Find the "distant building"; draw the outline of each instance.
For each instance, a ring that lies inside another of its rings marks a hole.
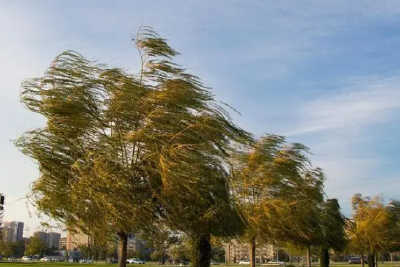
[[[79,230],[77,230],[77,233],[73,234],[70,232],[68,232],[66,240],[66,250],[71,251],[78,248],[79,245],[84,245],[86,246],[95,242],[95,238],[91,237],[90,237]],[[137,238],[132,234],[128,234],[127,250],[130,252],[142,251],[145,247],[146,243],[141,240]]]
[[[13,221],[11,222],[4,222],[3,225],[3,229],[4,241],[7,242],[17,242],[23,240],[23,232],[24,224],[23,222]]]
[[[3,241],[6,242],[14,242],[12,241],[13,237],[13,230],[11,228],[5,227],[2,229],[3,237]]]
[[[47,233],[43,231],[37,231],[33,233],[33,236],[39,238],[43,243],[47,244]]]
[[[145,248],[145,243],[139,239],[138,239],[134,236],[136,235],[130,234],[128,236],[127,248],[128,252],[132,252],[141,251]]]
[[[41,231],[37,231],[33,233],[33,236],[38,237],[42,242],[46,244],[48,248],[57,249],[58,251],[59,247],[59,244],[61,236],[61,234],[60,233],[52,232],[46,233],[48,232]]]
[[[76,233],[67,232],[66,250],[70,251],[78,248],[79,245],[86,245],[90,244],[90,240],[89,236],[83,233],[83,232],[79,230],[78,229]]]
[[[59,243],[60,245],[61,234],[59,233],[53,232],[49,232],[51,233],[47,233],[47,237],[46,242],[48,247],[54,249],[60,249]]]
[[[60,238],[59,245],[59,249],[62,250],[66,250],[67,248],[67,237],[62,237],[64,238]]]
[[[236,263],[244,259],[250,259],[250,249],[249,244],[239,242],[234,240],[224,245],[226,254],[226,260],[230,263]],[[265,263],[269,260],[274,258],[275,250],[273,245],[267,244],[257,244],[256,249],[256,261],[261,263]]]

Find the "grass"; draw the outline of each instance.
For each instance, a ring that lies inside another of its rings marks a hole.
[[[21,261],[11,262],[6,261],[2,260],[4,261],[0,261],[0,267],[37,267],[41,266],[46,267],[61,267],[65,266],[72,267],[84,267],[84,266],[88,267],[91,265],[95,265],[95,267],[112,267],[110,266],[117,267],[119,264],[113,264],[101,262],[97,263],[89,264],[71,263],[67,262],[19,262]],[[350,264],[339,262],[341,263],[331,263],[331,267],[361,267],[361,265],[348,265]],[[378,267],[400,267],[400,262],[393,262],[392,266],[390,262],[385,262],[385,264],[379,263]],[[135,267],[143,266],[141,267],[160,267],[157,262],[149,262],[144,265],[126,265],[130,267],[136,266]],[[245,267],[247,267],[243,265],[233,264],[228,264],[228,266]],[[171,265],[167,264],[163,267],[174,266],[178,265]],[[222,262],[219,266],[221,267],[226,266]],[[314,267],[320,265],[317,263],[313,263]],[[293,265],[297,267],[299,265]],[[366,267],[369,265],[365,265]]]

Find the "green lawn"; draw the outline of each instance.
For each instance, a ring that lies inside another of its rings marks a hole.
[[[101,262],[89,264],[82,263],[62,262],[9,262],[4,260],[0,262],[0,267],[37,267],[41,266],[46,267],[84,267],[84,266],[88,267],[91,265],[96,265],[92,267],[113,267],[111,266],[117,267],[119,264],[114,264]],[[361,264],[350,264],[345,263],[341,262],[339,263],[331,263],[331,267],[361,267]],[[143,265],[131,264],[127,264],[127,266],[132,267],[137,267],[141,266],[146,267],[161,267],[155,262],[150,262]],[[400,267],[400,262],[394,262],[392,266],[389,261],[384,263],[385,264],[379,263],[378,267],[392,267],[390,266]],[[228,264],[228,266],[234,267],[247,267],[244,265],[232,264]],[[215,266],[216,267],[220,266],[221,267],[225,266],[224,262],[219,265]],[[171,265],[167,264],[163,267],[174,266],[179,266],[177,265]],[[313,266],[319,266],[319,263],[313,263]],[[298,265],[293,265],[296,266]],[[369,265],[364,265],[367,266]]]

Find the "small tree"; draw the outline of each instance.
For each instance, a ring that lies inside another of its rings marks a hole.
[[[0,195],[0,240],[3,240],[3,217],[4,211],[5,197],[1,192]]]
[[[233,156],[232,169],[232,182],[233,194],[238,204],[240,212],[247,226],[246,237],[250,245],[250,254],[251,266],[255,266],[256,241],[260,240],[269,243],[279,240],[289,240],[295,237],[301,237],[301,241],[305,241],[311,234],[310,225],[314,223],[316,212],[311,213],[322,199],[322,189],[324,178],[323,172],[319,169],[312,169],[308,157],[307,159],[308,148],[299,143],[288,144],[283,136],[266,135],[252,145],[251,150],[247,149],[240,150]],[[311,215],[305,219],[307,214]]]
[[[27,255],[39,255],[39,257],[43,257],[43,255],[47,247],[46,243],[42,241],[39,237],[35,236],[34,236],[30,238],[28,243],[26,252],[24,253]]]
[[[360,252],[362,259],[362,263],[364,263],[363,257],[366,252],[368,255],[368,263],[369,267],[375,267],[376,261],[376,252],[389,251],[391,246],[395,244],[393,241],[394,236],[394,232],[397,232],[398,222],[398,217],[396,214],[397,201],[393,201],[387,206],[384,205],[382,196],[376,196],[372,198],[368,197],[364,197],[360,194],[355,194],[352,198],[353,213],[352,218],[348,225],[348,232],[350,241],[350,245],[353,250]]]
[[[342,251],[345,247],[347,245],[347,241],[345,229],[346,225],[346,218],[342,215],[340,211],[340,207],[337,199],[326,199],[322,209],[321,220],[323,233],[322,234],[322,239],[320,245],[320,267],[329,267],[330,260],[329,257],[329,249],[333,249],[336,251]]]

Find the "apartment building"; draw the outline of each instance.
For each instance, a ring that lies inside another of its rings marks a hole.
[[[226,255],[226,260],[230,263],[237,263],[241,260],[246,259],[250,259],[250,247],[248,243],[240,242],[236,240],[232,240],[231,242],[224,244]],[[275,253],[276,253],[275,249],[273,245],[265,244],[257,244],[256,249],[256,261],[262,263],[274,258]]]
[[[60,238],[59,243],[59,249],[62,250],[66,250],[67,248],[67,237],[62,237],[64,238]]]
[[[91,238],[87,235],[82,232],[83,231],[77,230],[76,233],[67,232],[66,247],[66,249],[69,251],[77,249],[79,245],[89,245],[91,242]]]

